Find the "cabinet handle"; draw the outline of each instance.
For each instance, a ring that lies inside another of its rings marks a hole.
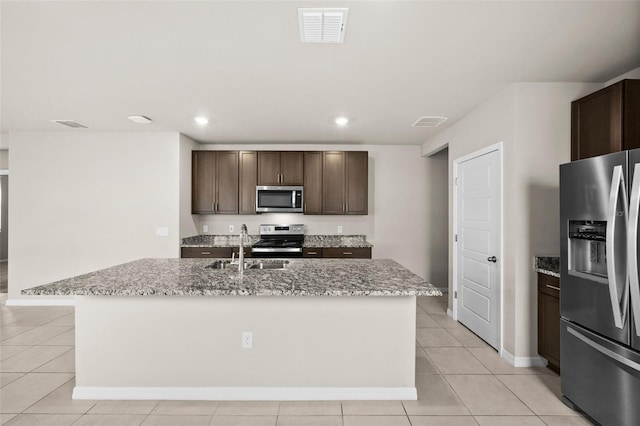
[[[554,290],[560,291],[560,288],[556,286],[553,286],[549,284],[546,284],[546,287]]]
[[[209,251],[204,251],[200,253],[203,255],[211,255],[211,252]]]
[[[317,255],[317,252],[313,251],[314,252],[310,251],[306,253],[309,255]]]
[[[212,202],[212,212],[215,212],[215,202]]]
[[[346,255],[353,255],[353,253],[351,252],[344,252],[341,254]]]

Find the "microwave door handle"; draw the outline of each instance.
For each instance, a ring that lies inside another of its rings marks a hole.
[[[631,304],[634,312],[634,316],[636,335],[640,338],[640,283],[638,265],[638,233],[640,206],[640,162],[634,165],[634,175],[631,190],[628,231],[627,242],[628,264],[630,275],[630,294]]]
[[[614,239],[617,214],[618,196],[621,189],[623,192],[625,223],[627,218],[626,191],[622,174],[623,170],[621,165],[616,165],[613,170],[609,202],[606,235],[607,265],[608,282],[610,298],[615,326],[620,329],[624,329],[624,317],[620,306],[621,300],[618,295],[617,279],[616,272],[616,256]],[[626,290],[625,293],[624,297],[626,300]]]
[[[296,207],[295,203],[296,199],[296,190],[293,190],[291,191],[292,195],[292,202],[291,207],[294,208]]]

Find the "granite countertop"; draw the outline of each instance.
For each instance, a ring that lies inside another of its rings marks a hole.
[[[540,256],[535,256],[534,263],[534,267],[535,271],[541,273],[555,277],[560,277],[560,260],[559,256],[555,255],[542,255]]]
[[[372,244],[368,243],[365,235],[305,235],[303,247],[317,248],[330,247],[352,247],[357,248],[368,247],[372,247]],[[181,242],[181,247],[239,247],[239,235],[198,235],[190,237],[183,238]],[[244,246],[250,246],[256,243],[260,239],[259,235],[248,235],[248,241]]]
[[[327,259],[320,261],[313,259],[289,259],[288,268],[281,270],[247,270],[241,275],[236,268],[224,269],[206,268],[216,259],[143,259],[21,291],[22,295],[53,295],[170,296],[438,296],[442,294],[439,290],[393,260],[385,259]]]

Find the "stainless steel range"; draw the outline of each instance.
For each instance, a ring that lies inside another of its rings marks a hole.
[[[300,224],[290,225],[286,225],[265,224],[259,226],[260,240],[252,246],[252,257],[257,258],[283,258],[302,257],[304,234],[304,225]]]

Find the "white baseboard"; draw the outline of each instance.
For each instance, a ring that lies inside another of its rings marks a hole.
[[[501,347],[500,356],[508,362],[515,367],[545,367],[548,362],[545,358],[539,356],[533,357],[516,357],[503,348]]]
[[[6,306],[75,306],[75,299],[49,299],[45,298],[31,299],[6,299]]]
[[[94,387],[76,386],[73,391],[72,399],[105,400],[221,400],[225,401],[236,400],[274,400],[278,401],[295,400],[417,400],[417,392],[415,387],[373,387],[343,388],[321,387]]]

